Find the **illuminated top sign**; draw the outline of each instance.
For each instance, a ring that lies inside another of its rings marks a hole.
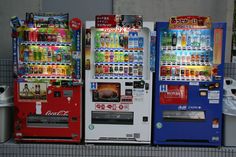
[[[134,29],[138,29],[142,28],[143,24],[143,20],[142,16],[136,15],[99,15],[95,17],[97,18],[96,19],[95,24],[96,24],[96,28],[118,28],[122,27]]]
[[[174,16],[169,19],[169,29],[210,29],[211,27],[211,19],[210,17],[196,16]]]

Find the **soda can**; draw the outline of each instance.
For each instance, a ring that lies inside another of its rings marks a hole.
[[[161,76],[166,76],[166,69],[167,71],[166,67],[167,66],[161,66]]]
[[[138,76],[138,66],[134,66],[133,69],[133,76]]]
[[[108,65],[103,65],[103,74],[105,75],[109,74],[109,70],[110,70]]]
[[[139,60],[139,55],[137,51],[135,52],[134,53],[134,62],[138,62]]]
[[[143,74],[143,66],[141,65],[139,66],[138,67],[138,76],[142,76]]]
[[[128,66],[124,66],[124,75],[127,76],[129,72],[129,67]]]
[[[166,67],[166,76],[171,76],[171,67],[167,66],[169,67]]]
[[[133,52],[129,52],[128,56],[129,58],[129,62],[133,62],[134,60],[134,56]]]
[[[185,75],[185,69],[182,67],[180,71],[182,77],[186,76]]]
[[[139,51],[138,54],[138,62],[143,62],[143,51]]]
[[[175,76],[176,70],[175,66],[174,68],[173,66],[171,69],[171,76]]]
[[[33,68],[33,72],[34,74],[38,74],[38,66],[34,66]]]
[[[133,76],[133,66],[129,66],[129,73],[128,71],[129,76]]]
[[[119,67],[119,75],[122,75],[120,76],[124,75],[124,68],[121,64]]]
[[[98,75],[99,73],[99,69],[98,65],[95,65],[95,75]]]
[[[190,70],[188,69],[186,69],[185,76],[188,77],[189,77],[190,73]]]
[[[180,68],[178,67],[176,67],[175,74],[175,76],[179,77],[180,75]]]
[[[109,74],[112,75],[114,74],[113,68],[112,64],[110,67],[109,65]]]
[[[115,65],[114,68],[114,74],[116,77],[119,73],[119,67]]]

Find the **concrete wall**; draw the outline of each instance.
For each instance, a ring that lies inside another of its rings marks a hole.
[[[231,48],[232,20],[233,14],[234,0],[127,0],[114,0],[113,7],[115,14],[139,14],[144,16],[144,21],[167,21],[170,16],[188,15],[212,16],[213,22],[227,22],[227,33],[226,56],[226,61],[229,62],[230,60]]]
[[[87,20],[95,20],[95,16],[101,14],[112,14],[112,0],[99,0],[101,1],[93,0],[42,0],[42,11],[49,12],[68,12],[70,17],[71,18],[76,17],[80,18],[84,23]]]
[[[12,57],[11,30],[9,23],[11,17],[13,16],[17,16],[21,19],[25,19],[25,13],[28,12],[37,12],[40,10],[41,6],[41,0],[1,0],[0,3],[0,59],[11,59]]]
[[[226,56],[226,62],[230,62],[231,51],[232,25],[234,4],[234,0],[102,0],[98,1],[90,0],[83,1],[85,0],[0,0],[0,36],[1,34],[0,43],[0,59],[11,59],[11,30],[9,26],[9,21],[10,17],[15,15],[23,19],[25,18],[25,12],[36,12],[40,11],[49,12],[69,12],[71,17],[79,17],[82,21],[89,20],[94,20],[95,15],[100,14],[111,14],[112,12],[116,14],[139,14],[143,15],[145,21],[167,21],[170,16],[177,15],[194,15],[211,16],[214,22],[227,21],[227,33]]]
[[[100,14],[112,14],[112,0],[105,0],[99,1],[89,0],[83,1],[85,0],[0,0],[0,55],[0,59],[11,59],[12,57],[11,33],[11,29],[9,23],[10,18],[13,16],[17,16],[21,19],[25,19],[25,12],[40,12],[38,11],[46,12],[67,12],[70,14],[70,18],[75,17],[79,17],[82,21],[89,20],[95,20],[95,15]]]

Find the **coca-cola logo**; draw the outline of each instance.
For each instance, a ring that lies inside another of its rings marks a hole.
[[[46,112],[45,115],[49,115],[53,116],[51,115],[56,116],[54,115],[61,116],[68,116],[69,112],[70,111],[61,110],[57,112],[54,112],[50,110]]]

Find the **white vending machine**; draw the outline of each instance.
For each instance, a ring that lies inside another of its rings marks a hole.
[[[143,27],[142,17],[135,15],[100,15],[96,16],[95,27],[92,27],[90,31],[86,29],[86,38],[91,38],[91,41],[86,39],[86,46],[85,65],[86,92],[85,103],[85,143],[132,143],[149,144],[151,141],[151,124],[152,102],[152,73],[150,69],[150,29]]]

